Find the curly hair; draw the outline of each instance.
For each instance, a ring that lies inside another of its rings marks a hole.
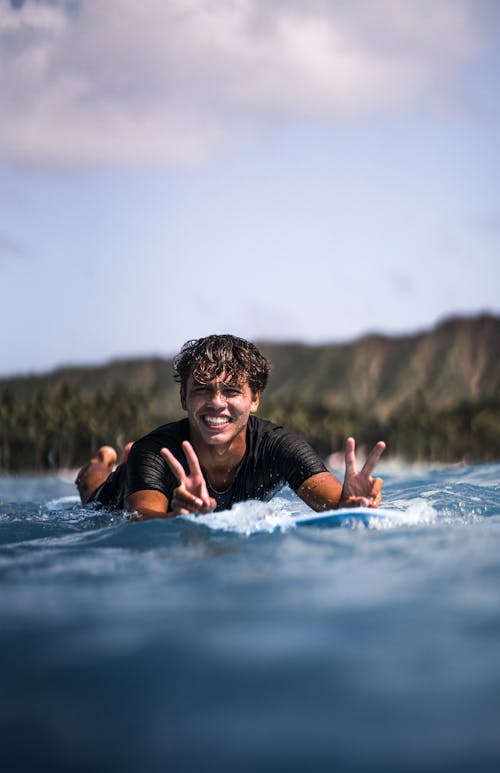
[[[174,378],[184,389],[190,374],[198,383],[207,383],[220,376],[224,373],[226,379],[240,384],[247,380],[253,392],[262,392],[266,386],[270,368],[270,364],[253,343],[229,334],[212,335],[198,339],[187,341],[173,360]]]

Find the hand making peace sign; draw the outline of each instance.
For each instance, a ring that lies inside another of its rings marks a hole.
[[[371,474],[385,449],[385,444],[382,440],[376,444],[368,456],[365,463],[360,472],[356,472],[355,439],[351,437],[346,440],[345,453],[345,475],[341,498],[339,506],[344,507],[355,506],[378,507],[382,498],[381,492],[384,481],[380,478],[372,478]]]
[[[172,472],[180,484],[174,491],[170,506],[174,515],[183,515],[193,513],[205,513],[213,511],[216,506],[216,501],[210,497],[197,455],[189,441],[183,441],[182,445],[189,467],[189,474],[186,474],[183,466],[167,448],[162,448],[161,453],[167,462]]]

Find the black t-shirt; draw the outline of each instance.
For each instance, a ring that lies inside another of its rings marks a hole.
[[[328,470],[318,455],[305,440],[281,426],[254,416],[250,416],[247,428],[245,455],[239,465],[233,483],[224,492],[214,491],[207,482],[208,492],[217,502],[216,511],[229,509],[234,503],[251,499],[268,501],[286,484],[295,492],[308,477]],[[178,482],[159,450],[166,446],[183,465],[188,474],[189,468],[181,445],[184,440],[189,440],[189,424],[187,418],[161,426],[135,442],[125,465],[120,465],[104,484],[95,493],[92,499],[108,507],[123,507],[126,496],[140,490],[156,490],[162,492],[170,502]]]

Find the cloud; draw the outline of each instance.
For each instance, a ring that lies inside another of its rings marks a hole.
[[[354,0],[350,3],[307,0],[107,0],[101,3],[88,0],[0,0],[0,155],[11,161],[30,164],[67,165],[156,163],[193,164],[242,133],[255,133],[265,122],[308,118],[330,121],[352,119],[377,111],[411,106],[423,99],[446,99],[450,84],[462,65],[481,50],[488,28],[488,12],[498,17],[494,6],[485,0],[439,0]]]

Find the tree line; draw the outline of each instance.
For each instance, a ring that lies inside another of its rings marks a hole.
[[[78,467],[88,459],[100,445],[109,444],[120,450],[127,441],[140,437],[157,425],[180,417],[183,413],[155,415],[152,407],[161,403],[161,396],[154,391],[131,390],[123,386],[116,387],[104,394],[91,394],[65,383],[57,388],[40,389],[30,396],[22,396],[7,387],[0,392],[0,472],[36,471]],[[260,415],[290,428],[303,435],[323,457],[342,449],[346,436],[354,435],[359,445],[370,446],[382,438],[388,445],[387,454],[411,461],[446,462],[467,462],[500,460],[500,400],[491,400],[478,403],[463,403],[447,410],[434,410],[420,391],[411,400],[400,406],[383,421],[364,411],[333,409],[320,402],[304,402],[298,393],[284,400],[268,398],[263,404]]]
[[[351,435],[355,437],[358,445],[372,446],[379,440],[385,440],[387,444],[386,456],[393,456],[407,461],[438,462],[475,462],[500,460],[500,399],[492,399],[475,403],[463,402],[446,410],[436,410],[426,401],[424,393],[418,392],[412,399],[399,406],[384,421],[365,411],[332,409],[322,404],[303,404],[298,396],[283,403],[269,405],[268,415],[271,420],[282,423],[303,435],[324,456],[342,449],[346,438]]]
[[[122,387],[116,387],[104,395],[97,394],[91,395],[69,385],[65,384],[55,389],[40,389],[30,396],[20,396],[8,388],[0,392],[0,470],[12,472],[21,471],[45,471],[50,469],[71,468],[81,465],[91,456],[100,445],[109,444],[122,448],[129,438],[139,437],[147,432],[149,428],[147,396],[143,393],[130,391]]]

